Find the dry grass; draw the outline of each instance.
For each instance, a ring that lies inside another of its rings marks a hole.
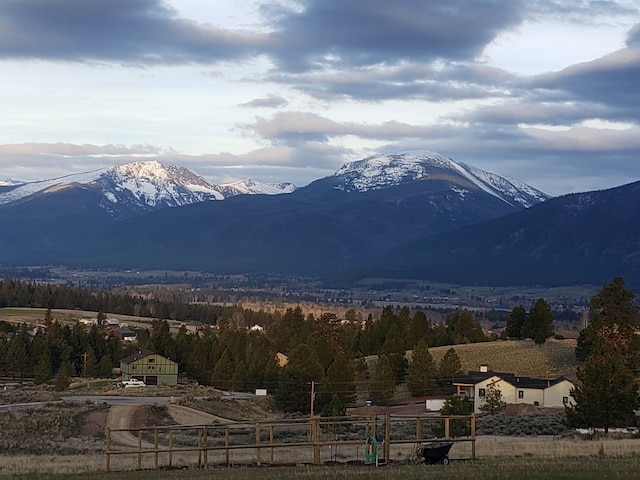
[[[481,364],[487,364],[491,370],[531,376],[545,376],[574,375],[578,364],[575,358],[574,352],[576,341],[572,339],[566,340],[557,340],[551,339],[541,346],[536,345],[532,340],[517,341],[513,340],[457,345],[453,346],[461,361],[463,371],[478,370]],[[450,346],[429,348],[435,361],[439,362]]]

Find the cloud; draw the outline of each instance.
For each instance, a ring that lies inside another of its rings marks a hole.
[[[273,144],[294,146],[309,142],[327,142],[331,139],[347,136],[354,136],[362,139],[385,140],[403,138],[423,138],[442,133],[447,127],[414,125],[396,121],[390,121],[379,124],[374,124],[347,122],[338,122],[314,113],[300,112],[279,112],[270,118],[258,117],[254,123],[240,125],[241,129],[248,133],[257,135],[261,138]]]
[[[440,58],[459,59],[470,59],[482,52],[483,48],[503,29],[515,26],[522,21],[523,2],[519,0],[449,0],[445,2],[426,2],[422,0],[398,0],[391,4],[386,0],[369,0],[365,2],[338,0],[303,0],[296,3],[296,8],[287,11],[264,8],[263,12],[275,29],[273,52],[279,68],[288,71],[299,71],[374,65],[397,62],[409,59],[429,62]]]
[[[130,146],[106,144],[108,145],[95,145],[89,144],[79,145],[75,144],[58,142],[59,143],[32,143],[10,144],[0,145],[0,155],[11,155],[15,156],[24,155],[40,155],[75,156],[79,155],[92,156],[100,155],[103,156],[136,155],[156,155],[161,153],[163,149],[150,145],[138,145]]]
[[[288,102],[284,97],[276,95],[268,95],[267,97],[255,99],[251,101],[239,105],[245,107],[270,108],[281,108],[287,106]]]
[[[640,97],[637,93],[637,87],[640,80],[640,49],[626,48],[592,61],[571,66],[561,71],[535,77],[531,82],[532,87],[553,92],[558,97],[560,92],[567,101],[582,101],[609,107],[606,119],[622,121],[640,121]]]
[[[244,31],[230,31],[178,17],[177,12],[160,0],[120,0],[98,1],[72,0],[3,0],[0,4],[0,58],[44,59],[83,62],[87,61],[154,64],[205,63],[246,57],[261,52],[267,41],[263,34]]]

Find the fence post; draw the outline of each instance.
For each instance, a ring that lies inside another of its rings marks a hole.
[[[230,465],[229,444],[229,427],[225,425],[225,443],[226,461],[228,468]]]
[[[142,469],[142,430],[139,430],[138,433],[138,469]]]
[[[314,459],[314,464],[318,465],[320,464],[320,460],[319,427],[317,419],[312,420],[313,441]]]
[[[169,467],[172,467],[173,451],[173,432],[171,429],[169,432]]]
[[[203,435],[204,461],[204,467],[206,468],[208,465],[208,450],[207,446],[208,442],[208,428],[205,424],[204,429]]]
[[[421,443],[422,439],[422,422],[421,418],[417,417],[416,418],[416,442]]]
[[[391,430],[391,426],[390,413],[386,413],[385,420],[385,444],[384,448],[385,452],[385,464],[388,465],[390,464],[390,450]]]
[[[475,414],[471,414],[471,433],[472,455],[472,459],[476,460],[476,419]]]
[[[111,431],[109,427],[107,427],[106,432],[106,472],[110,472],[110,465],[111,435]]]
[[[445,417],[445,428],[444,437],[445,439],[449,439],[450,437],[450,417]]]
[[[261,466],[261,449],[260,445],[261,441],[261,432],[260,425],[259,421],[256,425],[256,462],[257,466]]]
[[[159,462],[158,455],[159,457],[158,448],[158,428],[154,428],[154,439],[155,459],[155,469],[159,469]]]
[[[270,446],[270,464],[273,465],[274,461],[274,429],[273,425],[270,425],[269,429],[270,433],[270,440],[269,438]]]

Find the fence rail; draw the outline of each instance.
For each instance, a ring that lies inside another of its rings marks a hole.
[[[106,471],[112,471],[112,457],[133,456],[138,460],[133,466],[139,469],[198,465],[198,467],[218,466],[305,463],[321,464],[330,461],[358,461],[388,464],[392,457],[392,450],[398,459],[409,460],[415,453],[417,447],[428,442],[445,441],[468,446],[457,454],[458,458],[476,458],[475,443],[475,416],[393,416],[387,414],[362,417],[315,418],[300,421],[241,423],[220,425],[174,426],[165,426],[131,429],[106,429]],[[373,455],[365,455],[365,445],[370,439],[375,448]],[[285,456],[275,456],[285,448]]]

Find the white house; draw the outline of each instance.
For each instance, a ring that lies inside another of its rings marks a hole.
[[[520,404],[524,403],[542,407],[563,407],[574,402],[569,391],[575,386],[571,381],[562,376],[551,379],[547,379],[519,376],[512,373],[495,372],[481,367],[481,371],[471,371],[466,375],[456,375],[453,379],[453,384],[456,388],[458,396],[464,396],[470,399],[474,404],[474,412],[479,413],[487,392],[491,388],[499,389],[505,402],[509,404]]]

